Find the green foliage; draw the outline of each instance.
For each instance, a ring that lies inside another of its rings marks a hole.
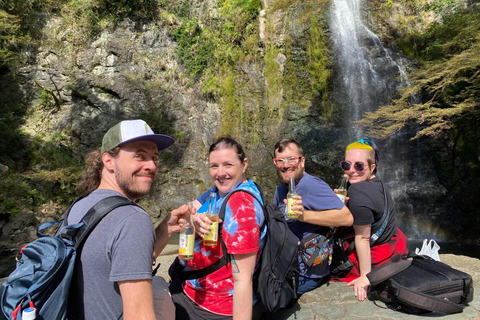
[[[197,19],[184,21],[174,34],[175,38],[178,44],[177,54],[180,62],[183,63],[189,75],[197,78],[203,75],[209,63],[213,60],[214,50],[213,44],[201,27]]]
[[[175,31],[174,35],[178,44],[177,52],[181,63],[185,66],[189,75],[197,79],[207,73],[212,76],[218,74],[218,70],[232,70],[241,54],[242,49],[242,43],[246,39],[253,42],[252,37],[256,30],[254,23],[260,7],[260,0],[229,0],[227,1],[219,1],[218,5],[221,7],[222,19],[214,19],[212,17],[209,21],[201,22],[196,18],[189,18],[184,20],[179,28]],[[251,43],[249,48],[253,49]]]
[[[158,0],[70,0],[62,7],[62,11],[63,22],[67,30],[71,30],[69,33],[69,40],[77,44],[83,43],[94,37],[105,28],[112,28],[127,17],[145,19],[155,19],[158,15]]]
[[[146,18],[150,19],[155,17],[157,12],[157,0],[92,0],[92,6],[100,17],[104,15],[115,15],[118,19],[122,19],[128,16],[136,16],[142,18]]]
[[[25,153],[29,155],[31,162],[29,163],[31,167],[27,171],[15,170],[10,170],[10,174],[4,178],[0,179],[0,207],[4,207],[8,212],[14,214],[26,207],[30,207],[37,206],[48,201],[54,201],[60,204],[68,204],[75,196],[76,183],[79,179],[81,172],[83,168],[81,159],[66,144],[66,136],[59,135],[48,140],[44,141],[40,135],[29,140]]]
[[[21,170],[28,166],[29,160],[29,155],[25,145],[25,137],[20,128],[23,123],[23,119],[26,109],[26,98],[23,92],[19,89],[18,84],[19,79],[11,73],[0,76],[0,95],[3,99],[0,99],[0,163],[7,165],[12,169],[17,169]]]
[[[0,208],[14,215],[16,214],[26,207],[31,207],[39,204],[45,202],[45,199],[36,188],[32,188],[32,185],[26,177],[20,174],[11,173],[3,176],[0,180]]]
[[[158,6],[164,10],[171,13],[175,14],[176,17],[183,19],[188,19],[189,15],[189,7],[190,1],[188,0],[179,0],[175,1],[167,0],[158,0]]]
[[[430,61],[440,59],[448,58],[470,48],[478,43],[480,30],[480,10],[474,8],[465,10],[459,10],[449,15],[445,16],[443,23],[435,22],[424,32],[413,32],[397,40],[400,46],[413,55],[413,57],[420,61]]]
[[[307,65],[306,67],[310,75],[310,82],[312,91],[312,95],[319,95],[321,98],[321,102],[323,110],[323,115],[330,118],[332,114],[331,104],[329,102],[329,97],[331,74],[331,65],[328,53],[328,45],[323,30],[322,26],[315,15],[311,15],[310,31],[310,40],[307,46]]]
[[[12,112],[0,116],[0,128],[2,129],[2,133],[0,136],[0,163],[11,165],[17,168],[21,168],[28,164],[29,155],[23,145],[24,136],[19,127],[22,123],[21,119]]]
[[[222,133],[231,133],[234,128],[241,130],[241,124],[250,121],[244,117],[242,109],[242,102],[235,97],[242,86],[236,82],[235,70],[244,60],[254,59],[257,53],[258,36],[257,29],[257,16],[261,6],[261,0],[217,0],[215,3],[219,11],[201,21],[196,18],[184,17],[184,12],[177,16],[182,18],[182,24],[174,33],[178,45],[177,52],[180,61],[185,67],[188,74],[195,81],[201,80],[202,84],[201,88],[206,97],[220,99],[223,107],[222,114]]]
[[[462,126],[462,119],[471,117],[479,119],[480,103],[478,99],[480,95],[480,7],[464,10],[460,10],[445,18],[445,24],[434,24],[423,34],[416,32],[414,41],[408,43],[417,47],[417,56],[424,59],[423,67],[408,76],[413,84],[404,90],[401,97],[391,105],[380,108],[377,112],[368,114],[361,123],[373,128],[370,132],[380,137],[385,137],[394,133],[399,130],[406,124],[417,123],[423,125],[423,129],[418,132],[416,138],[426,135],[438,138]],[[421,99],[420,103],[412,102],[412,96]]]
[[[270,36],[273,31],[270,26],[266,28],[267,39],[266,52],[264,57],[267,99],[266,103],[271,117],[277,116],[282,121],[284,109],[293,104],[299,105],[304,107],[311,106],[313,101],[320,107],[322,116],[330,117],[332,112],[331,106],[329,102],[330,78],[331,65],[329,60],[328,41],[324,33],[326,26],[326,13],[330,1],[303,1],[300,5],[299,1],[287,0],[274,2],[271,10],[294,11],[299,17],[299,24],[295,26],[293,32],[302,30],[304,37],[294,36],[295,44],[290,36],[286,36],[282,44],[274,43]],[[277,60],[280,53],[287,57],[282,71]]]
[[[18,60],[18,56],[14,50],[17,44],[16,41],[17,41],[16,37],[19,33],[20,25],[20,21],[17,17],[6,12],[0,9],[0,67],[6,67],[13,64]]]
[[[42,181],[50,183],[52,189],[51,194],[45,195],[49,198],[54,197],[57,202],[64,204],[69,203],[75,195],[76,183],[79,179],[83,169],[82,160],[70,147],[66,136],[60,134],[45,140],[40,136],[33,137],[29,146],[29,151],[31,155],[31,165],[33,169],[25,174],[29,179]],[[58,187],[62,192],[60,194],[53,190]]]
[[[424,9],[427,11],[432,11],[436,13],[438,13],[442,12],[445,8],[446,7],[451,7],[456,5],[456,1],[454,0],[438,0],[436,1],[435,1],[425,4]]]
[[[222,123],[221,134],[229,134],[236,135],[242,128],[241,124],[243,117],[243,110],[239,107],[237,98],[234,94],[235,90],[235,76],[231,73],[223,78],[222,84],[221,84],[223,96],[223,119]]]
[[[273,46],[271,46],[264,56],[264,64],[265,62],[264,74],[266,81],[267,85],[265,89],[266,93],[266,104],[269,108],[270,114],[268,115],[272,116],[274,111],[275,110],[271,109],[280,104],[278,102],[281,98],[281,94],[283,82],[283,74],[280,69],[280,67],[276,60],[279,53],[280,53],[280,49]]]

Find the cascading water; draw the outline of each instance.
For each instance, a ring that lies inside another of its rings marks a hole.
[[[398,87],[406,85],[405,78],[405,73],[399,62],[395,61],[390,53],[382,44],[379,38],[363,23],[361,15],[361,0],[332,0],[332,6],[330,24],[333,42],[333,51],[336,62],[336,77],[334,93],[335,99],[344,109],[344,118],[349,140],[359,137],[364,134],[364,129],[352,122],[362,119],[363,113],[376,110],[379,106],[388,104]]]
[[[343,149],[349,143],[365,136],[365,128],[353,123],[361,119],[365,112],[373,112],[380,106],[389,104],[399,88],[408,85],[405,75],[404,65],[408,64],[407,60],[402,56],[383,46],[378,36],[365,25],[362,18],[362,0],[332,0],[329,23],[332,39],[335,76],[332,96],[336,104],[341,108],[338,132],[343,133],[337,137],[337,145],[343,145]],[[407,145],[412,133],[401,132],[386,141],[379,141],[381,161],[378,171],[379,175],[388,186],[397,204],[398,214],[400,225],[408,236],[415,238],[427,236],[421,228],[414,212],[414,207],[407,191],[417,188],[423,167],[418,159],[418,150],[411,149],[413,144]],[[428,230],[428,236],[432,236],[432,231]]]

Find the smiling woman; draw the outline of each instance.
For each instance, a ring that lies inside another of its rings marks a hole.
[[[355,233],[354,240],[354,248],[349,256],[354,266],[350,272],[339,280],[348,282],[347,286],[353,286],[355,295],[362,301],[367,297],[367,289],[370,283],[366,276],[371,270],[408,253],[406,245],[408,241],[401,230],[397,228],[394,203],[390,195],[379,178],[375,175],[378,163],[378,150],[375,144],[366,137],[347,146],[344,160],[340,164],[348,178],[348,206],[354,218],[353,228]]]
[[[174,280],[170,287],[172,298],[176,307],[176,319],[233,319],[252,319],[253,307],[257,301],[253,294],[252,279],[256,269],[257,262],[265,240],[266,228],[262,228],[264,217],[262,206],[251,194],[262,200],[261,194],[255,183],[245,177],[245,172],[247,168],[247,159],[241,145],[231,137],[221,137],[214,140],[209,149],[209,173],[214,186],[197,200],[198,213],[193,218],[196,233],[194,255],[192,260],[179,260],[180,264],[184,265],[186,270],[203,274],[196,279],[190,280],[184,280],[181,274],[171,276]],[[212,222],[205,213],[207,212],[211,201],[218,212],[228,194],[235,190],[244,190],[250,193],[238,191],[230,196],[226,205],[224,221],[219,226],[225,247],[219,243],[215,246],[204,245],[203,236],[209,233]],[[222,251],[226,249],[230,257],[230,261],[220,268],[215,267],[224,256]],[[216,201],[205,200],[211,193]],[[209,272],[204,272],[208,268]]]
[[[242,149],[238,147],[238,144],[225,138],[221,138],[214,142],[210,147],[209,164],[209,172],[211,180],[215,183],[221,197],[222,197],[241,183],[243,182],[247,182],[245,176],[245,172],[247,168],[247,159]]]

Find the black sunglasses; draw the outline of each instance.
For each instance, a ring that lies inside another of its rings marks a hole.
[[[366,164],[362,162],[355,162],[353,165],[354,169],[357,171],[363,171],[365,168]],[[352,164],[351,163],[346,161],[342,161],[340,164],[341,168],[345,171],[350,170]]]

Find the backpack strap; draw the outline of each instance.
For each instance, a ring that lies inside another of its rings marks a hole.
[[[226,207],[228,200],[234,193],[239,192],[245,192],[249,194],[261,204],[263,209],[263,201],[261,201],[251,192],[247,190],[241,189],[236,189],[232,191],[225,197],[225,198],[220,209],[219,214],[219,219],[222,219],[222,223],[219,226],[219,241],[220,239],[222,245],[223,255],[222,259],[225,259],[226,263],[225,264],[229,262],[230,261],[230,257],[228,254],[226,246],[223,240],[222,230],[221,225],[224,223],[223,222],[225,215]],[[262,198],[263,200],[263,195],[261,191],[260,192],[262,194]],[[265,224],[266,222],[266,218],[268,217],[265,217]],[[265,212],[262,210],[264,214],[265,216]],[[255,184],[257,187],[258,189],[258,185]]]
[[[247,190],[241,189],[235,189],[225,196],[221,207],[219,213],[219,218],[222,222],[219,226],[219,240],[221,244],[222,248],[223,256],[213,264],[209,266],[199,270],[181,271],[180,275],[182,279],[189,280],[201,278],[206,276],[218,270],[226,265],[230,262],[230,257],[227,251],[226,245],[223,240],[222,229],[223,220],[225,215],[226,207],[228,200],[234,193],[239,192],[246,192],[252,196],[261,204],[263,203],[251,192]],[[177,274],[179,273],[179,269],[184,269],[181,267],[176,267]],[[263,195],[260,189],[259,190],[262,195],[263,200]],[[255,184],[258,187],[259,186]]]
[[[448,300],[414,291],[398,284],[393,280],[391,282],[392,288],[396,290],[396,295],[398,300],[405,304],[422,309],[432,311],[442,312],[448,314],[463,312],[464,306],[453,302]]]
[[[371,234],[370,241],[370,246],[373,246],[378,239],[382,234],[385,229],[389,219],[390,215],[390,211],[391,207],[389,208],[386,188],[385,187],[382,181],[380,181],[381,184],[383,189],[384,195],[384,200],[385,206],[384,211],[380,220],[372,224]]]
[[[390,212],[392,208],[388,203],[387,192],[385,187],[382,181],[380,181],[384,192],[384,200],[385,206],[384,211],[381,218],[377,222],[373,223],[371,227],[370,246],[371,248],[375,244],[378,239],[382,234],[386,228],[388,221],[390,217]],[[346,251],[348,255],[355,247],[354,241],[351,241]]]
[[[374,269],[366,275],[369,280],[372,288],[378,284],[386,280],[404,270],[412,264],[411,260],[402,259],[402,260],[395,262],[388,263],[378,268]]]
[[[51,235],[43,233],[42,232],[43,230],[55,225],[59,225],[54,233],[55,236],[59,235],[61,230],[65,227],[67,226],[67,218],[73,205],[81,199],[85,197],[87,195],[82,195],[78,197],[77,197],[70,205],[66,211],[64,212],[60,221],[52,221],[46,222],[41,225],[37,228],[37,237],[39,238],[44,237],[48,237]]]
[[[79,224],[83,224],[84,226],[80,228],[69,228],[69,224],[60,231],[59,236],[65,239],[73,241],[77,249],[80,246],[89,234],[104,217],[113,210],[119,207],[127,205],[131,205],[139,207],[137,204],[125,197],[116,195],[105,198],[96,203],[84,216]],[[67,221],[70,210],[73,206],[73,203],[69,208],[64,216],[64,224]]]

